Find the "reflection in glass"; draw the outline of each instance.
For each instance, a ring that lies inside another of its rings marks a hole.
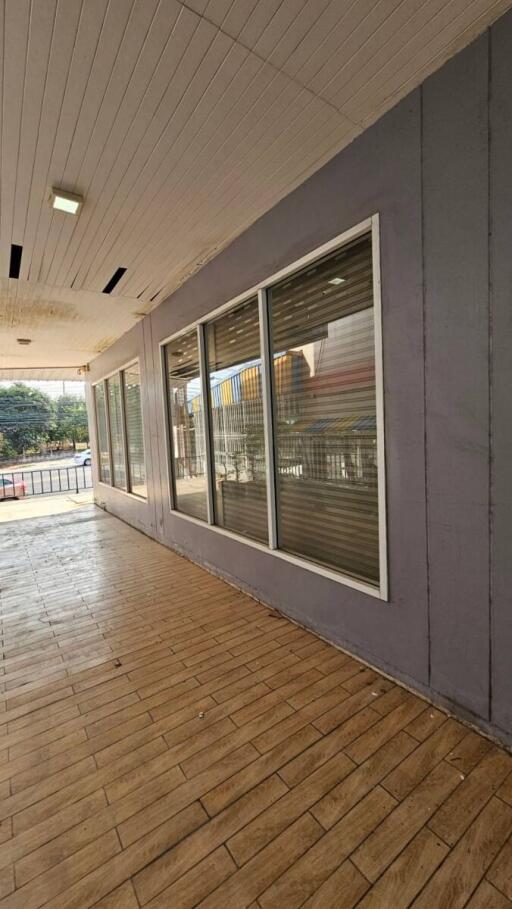
[[[98,437],[99,467],[100,480],[105,483],[111,484],[109,455],[108,448],[108,437],[104,383],[101,382],[94,387],[96,412],[97,430]]]
[[[175,495],[175,505],[178,510],[201,519],[207,520],[207,496],[205,443],[203,413],[203,398],[201,389],[197,332],[194,330],[171,341],[166,347],[166,356],[168,380],[168,396],[170,411],[170,422],[172,437],[172,452]]]
[[[119,374],[117,373],[107,380],[107,388],[110,423],[110,433],[112,454],[113,482],[114,486],[121,488],[126,490],[126,478],[123,437],[122,415],[121,387]]]
[[[123,374],[127,447],[130,482],[130,491],[134,494],[145,497],[147,496],[145,461],[141,401],[140,365],[136,363],[124,370]]]
[[[215,520],[220,526],[264,542],[268,542],[268,530],[263,413],[259,327],[257,299],[254,299],[208,324],[207,329],[212,444],[215,481]]]
[[[272,337],[279,547],[378,586],[379,572],[377,449],[373,296],[371,238],[364,237],[278,283],[269,291]]]

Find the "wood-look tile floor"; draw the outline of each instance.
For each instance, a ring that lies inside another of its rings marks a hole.
[[[162,909],[256,909],[329,909],[460,909],[502,909],[512,905],[512,757],[466,727],[180,557],[91,506],[78,513],[4,524],[0,546],[3,652],[0,727],[0,909],[135,909],[139,906]]]

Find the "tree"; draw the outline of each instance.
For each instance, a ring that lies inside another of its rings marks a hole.
[[[47,395],[22,383],[18,382],[6,387],[0,387],[0,456],[9,457],[16,454],[21,454],[28,449],[38,448],[47,440],[54,425],[55,409],[52,401]]]
[[[55,401],[55,426],[51,429],[50,437],[52,441],[58,441],[62,442],[71,441],[75,449],[77,442],[88,442],[88,425],[86,403],[84,399],[77,398],[71,395],[62,395]]]

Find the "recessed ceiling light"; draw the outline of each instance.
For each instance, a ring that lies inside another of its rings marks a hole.
[[[51,199],[52,207],[56,210],[75,215],[78,214],[83,204],[83,197],[77,194],[54,188],[52,188],[52,192]]]
[[[343,283],[345,283],[346,279],[341,277],[334,277],[333,279],[329,280],[329,284],[335,285],[339,285]]]

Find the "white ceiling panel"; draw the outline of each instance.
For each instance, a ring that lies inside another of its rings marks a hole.
[[[132,327],[144,314],[136,309],[139,301],[120,296],[110,297],[89,292],[50,287],[42,284],[0,277],[0,292],[2,303],[0,310],[0,336],[2,340],[2,367],[18,368],[29,367],[66,367],[68,378],[76,374],[76,368],[83,366],[113,343],[115,339]],[[28,346],[18,344],[18,338],[30,338],[32,343]]]
[[[511,5],[509,0],[235,0],[0,0],[0,162],[0,369],[71,372],[89,362],[250,225],[334,155],[460,48],[466,45]],[[85,202],[77,219],[53,210],[49,202],[52,185],[83,195]],[[23,247],[19,279],[9,277],[11,244]],[[110,296],[101,292],[118,267],[127,270]],[[32,339],[29,346],[18,345],[19,337]]]

